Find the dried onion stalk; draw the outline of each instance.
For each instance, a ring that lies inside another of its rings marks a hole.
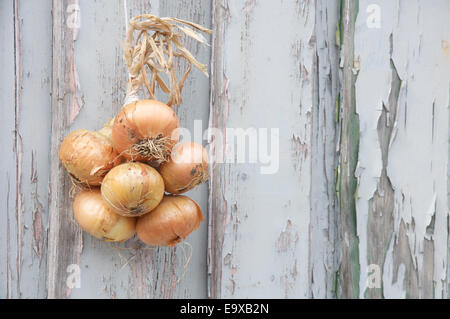
[[[182,40],[185,35],[203,44],[207,44],[206,38],[199,32],[210,34],[212,31],[198,24],[175,18],[168,17],[162,18],[149,14],[143,14],[135,17],[130,20],[128,29],[124,45],[124,50],[123,57],[127,66],[130,78],[128,85],[125,105],[137,99],[137,93],[142,84],[144,84],[151,99],[155,99],[155,89],[157,84],[165,93],[169,95],[167,106],[177,106],[182,102],[181,93],[184,84],[191,69],[192,64],[208,76],[206,64],[200,64],[195,58],[185,47]],[[179,82],[176,76],[174,57],[183,58],[188,62],[188,66]],[[166,73],[169,79],[169,84],[166,83],[160,73]],[[135,44],[133,44],[135,31],[139,31]],[[150,70],[151,74],[149,82],[146,67]]]

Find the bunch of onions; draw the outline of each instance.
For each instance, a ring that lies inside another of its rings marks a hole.
[[[162,178],[158,172],[152,167],[143,163],[135,162],[129,162],[114,167],[105,177],[101,186],[101,193],[105,201],[110,208],[117,213],[123,216],[139,216],[148,213],[160,203],[164,194],[164,183]]]
[[[95,237],[111,241],[123,241],[132,237],[136,230],[140,239],[147,244],[172,246],[184,239],[199,226],[203,218],[200,207],[189,197],[178,195],[164,195],[165,191],[172,194],[182,194],[208,179],[208,154],[199,143],[182,143],[172,152],[179,139],[179,120],[172,107],[182,103],[181,92],[192,65],[207,75],[207,65],[199,63],[184,46],[181,40],[185,35],[202,43],[207,42],[199,32],[211,33],[211,30],[194,23],[174,18],[160,18],[150,14],[142,14],[131,19],[128,26],[123,55],[129,76],[128,86],[124,106],[116,116],[101,131],[78,130],[71,133],[65,138],[60,147],[60,159],[74,182],[85,186],[74,199],[73,207],[75,218],[83,229]],[[183,76],[177,80],[174,58],[184,58],[188,64]],[[167,104],[154,100],[156,84],[169,96]],[[138,93],[143,84],[147,88],[150,99],[139,100]],[[159,73],[167,74],[169,80],[168,85]],[[152,73],[149,83],[146,68]],[[135,40],[134,33],[139,32]],[[152,167],[159,167],[159,171]]]
[[[203,218],[201,210],[198,204],[188,197],[181,195],[166,195],[156,209],[145,215],[139,217],[136,226],[137,234],[141,241],[149,245],[166,246],[172,246],[183,240],[192,232],[198,228]]]
[[[204,182],[208,179],[208,154],[202,145],[190,142],[188,143],[182,143],[175,146],[172,153],[169,161],[162,163],[158,169],[164,181],[166,192],[173,194],[180,194],[185,192]]]
[[[110,169],[122,162],[122,159],[113,147],[112,140],[112,128],[108,123],[104,128],[98,131],[93,131],[82,129],[71,132],[63,141],[59,150],[59,156],[63,165],[70,175],[72,180],[77,184],[83,186],[99,186],[104,177]]]
[[[115,149],[121,154],[129,160],[145,162],[163,162],[167,160],[173,147],[177,142],[179,138],[179,121],[175,113],[170,107],[163,103],[156,100],[138,100],[123,107],[116,117],[112,129],[112,136]]]
[[[136,218],[120,216],[114,212],[107,206],[103,200],[99,189],[94,189],[90,190],[83,190],[76,195],[73,205],[74,214],[75,218],[83,229],[94,237],[108,241],[121,242],[130,238],[135,234]]]

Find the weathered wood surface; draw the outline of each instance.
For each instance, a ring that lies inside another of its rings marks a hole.
[[[346,0],[340,3],[341,16],[338,26],[339,30],[338,35],[341,48],[341,59],[340,64],[342,68],[341,77],[341,94],[338,101],[339,109],[338,117],[340,126],[339,157],[339,163],[337,168],[336,181],[340,215],[341,263],[336,277],[339,285],[339,295],[345,298],[357,298],[358,287],[360,272],[357,227],[357,214],[355,204],[355,197],[357,186],[355,171],[358,159],[359,125],[355,102],[354,44],[355,23],[358,7],[358,1]]]
[[[268,139],[261,134],[258,138],[269,143],[279,143],[279,168],[268,174],[262,174],[260,164],[216,164],[212,171],[210,198],[210,281],[209,292],[211,297],[309,297],[324,298],[333,296],[333,278],[336,265],[333,252],[336,241],[335,203],[334,199],[335,109],[337,74],[335,40],[335,27],[337,20],[337,3],[322,1],[277,2],[273,1],[236,1],[216,0],[213,22],[214,29],[212,75],[211,126],[224,130],[228,128],[242,128],[249,131],[253,128],[268,128]],[[224,135],[222,144],[236,143]],[[273,128],[280,130],[274,135],[269,134]]]
[[[0,167],[0,202],[2,206],[0,217],[0,297],[17,298],[41,298],[46,296],[45,277],[47,257],[48,205],[48,192],[50,136],[50,108],[51,67],[51,1],[28,1],[26,7],[22,1],[0,1],[1,26],[0,31],[1,46],[0,51],[0,67],[2,71],[0,89],[0,100],[1,110],[0,123],[1,131],[0,146],[5,152]]]
[[[135,240],[119,245],[99,241],[82,232],[73,219],[71,202],[68,198],[70,183],[61,165],[56,157],[60,143],[68,131],[83,127],[90,129],[98,129],[121,108],[124,97],[127,77],[122,58],[120,43],[125,33],[125,8],[122,1],[109,2],[75,1],[54,1],[53,50],[53,97],[52,172],[50,196],[50,209],[49,264],[47,278],[48,297],[122,297],[141,298],[206,297],[206,278],[202,269],[206,269],[206,222],[188,240],[194,250],[185,274],[185,264],[189,255],[190,246],[182,245],[172,248],[149,248]],[[162,16],[176,16],[209,26],[210,8],[208,1],[183,1],[169,4],[163,1],[128,1],[126,14],[129,18],[139,13],[150,12]],[[179,108],[178,115],[183,126],[192,129],[194,120],[202,120],[206,123],[209,101],[209,82],[199,71],[193,71],[184,88],[184,102]],[[79,28],[69,28],[67,22],[71,13],[66,10],[71,5],[79,5],[80,15]],[[189,194],[200,204],[206,215],[207,186],[203,185]],[[201,49],[191,41],[186,46],[196,54],[201,61],[209,62],[209,50]],[[68,287],[66,281],[77,272],[77,266],[80,270],[80,287]]]
[[[360,0],[358,17],[355,24],[354,57],[357,78],[354,87],[354,101],[359,122],[359,150],[356,174],[358,185],[355,195],[357,220],[357,235],[359,239],[359,260],[360,270],[359,287],[355,287],[360,297],[415,298],[447,298],[448,220],[448,187],[447,183],[449,128],[450,30],[448,23],[450,16],[450,2],[441,0],[429,1],[372,1]],[[367,289],[368,275],[379,270],[382,277],[379,289]],[[379,10],[379,25],[373,20]]]
[[[0,0],[0,62],[1,148],[6,151],[0,166],[0,298],[200,298],[204,297],[349,298],[448,298],[449,250],[448,221],[449,203],[450,31],[447,27],[450,16],[450,4],[445,0],[341,0],[278,1],[186,0],[179,1],[147,0],[126,1],[126,13],[124,1],[52,0],[30,1]],[[269,152],[278,140],[279,164],[273,175],[260,173],[269,164],[259,155],[254,163],[235,163],[220,163],[220,159],[235,159],[233,136],[215,135],[209,147],[217,161],[211,169],[211,182],[189,193],[200,205],[207,218],[198,231],[188,238],[194,252],[185,273],[187,246],[172,248],[148,248],[135,239],[119,245],[99,241],[82,232],[73,219],[69,190],[71,185],[57,157],[59,144],[69,131],[79,128],[98,129],[120,109],[125,93],[126,71],[122,60],[120,42],[125,33],[125,19],[144,12],[187,19],[213,28],[212,49],[187,40],[187,47],[203,62],[211,64],[210,80],[194,69],[183,90],[184,102],[177,110],[182,125],[190,130],[241,128],[250,135],[255,127],[258,141],[267,140]],[[260,134],[260,128],[267,128],[267,138]],[[75,279],[80,275],[79,288]]]

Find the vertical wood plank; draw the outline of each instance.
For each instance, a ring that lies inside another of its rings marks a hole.
[[[355,170],[357,165],[359,141],[359,121],[356,111],[354,81],[356,77],[354,71],[354,23],[358,10],[358,0],[345,0],[341,2],[341,12],[339,28],[342,35],[341,40],[341,64],[342,68],[341,83],[342,90],[340,104],[342,105],[340,111],[340,135],[338,177],[338,195],[340,214],[341,236],[341,261],[339,271],[339,280],[340,286],[339,295],[345,298],[358,298],[359,294],[359,279],[360,275],[359,256],[359,241],[357,233],[357,217],[355,203],[355,198],[357,190],[357,181],[355,175]]]
[[[399,4],[398,12],[403,12],[407,7],[410,13],[397,16],[398,23],[393,33],[392,59],[402,83],[397,111],[397,125],[394,131],[388,163],[387,172],[395,191],[395,204],[394,213],[396,217],[395,234],[399,233],[399,220],[405,221],[407,228],[408,243],[412,253],[415,269],[419,277],[419,297],[424,298],[447,298],[448,294],[445,289],[447,261],[448,216],[449,212],[447,183],[445,171],[448,163],[447,147],[449,126],[450,62],[449,46],[450,40],[450,29],[440,27],[448,23],[450,16],[450,3],[446,1],[435,1],[432,6],[428,1],[419,1],[412,5],[403,0]],[[388,252],[387,265],[396,268],[399,263],[391,262],[397,253],[395,247],[393,253]],[[419,22],[415,27],[418,32],[411,32],[408,20],[417,17]],[[404,296],[412,295],[406,287]],[[401,277],[397,276],[397,282],[401,283]],[[408,287],[408,278],[403,283]],[[392,282],[388,276],[384,281]],[[418,154],[411,158],[411,152]],[[406,63],[404,56],[411,62]]]
[[[185,273],[185,253],[189,253],[189,247],[148,248],[135,239],[120,245],[101,242],[82,232],[75,222],[68,193],[71,185],[57,157],[60,142],[69,131],[79,128],[97,129],[120,109],[125,93],[126,71],[122,61],[120,43],[125,33],[123,0],[97,1],[78,0],[26,2],[0,1],[0,64],[1,146],[6,152],[0,167],[0,200],[5,214],[0,214],[0,298],[174,298],[230,297],[393,298],[444,298],[448,296],[448,223],[450,87],[450,34],[446,25],[450,10],[446,0],[379,1],[380,27],[370,27],[373,2],[364,0],[326,0],[274,3],[257,1],[233,2],[225,0],[127,1],[128,17],[145,12],[178,17],[211,26],[211,12],[214,20],[211,90],[208,79],[194,69],[183,90],[184,103],[176,110],[182,125],[192,131],[205,129],[209,116],[210,128],[279,128],[280,153],[278,173],[264,176],[258,164],[214,164],[210,186],[208,208],[208,185],[203,185],[188,194],[198,202],[209,219],[188,240],[194,251]],[[188,40],[187,47],[204,63],[209,62],[210,50]],[[80,288],[66,284],[76,270],[69,265],[80,267]],[[81,27],[70,28],[75,8],[80,8]],[[225,147],[234,143],[225,134],[221,141]]]
[[[187,242],[193,247],[193,254],[182,280],[178,283],[171,296],[181,298],[207,298],[207,292],[207,260],[206,256],[207,246],[208,200],[208,184],[205,183],[185,194],[192,198],[200,205],[205,219],[198,230],[188,237]],[[191,72],[188,79],[183,88],[183,103],[177,107],[176,112],[180,121],[181,127],[188,129],[193,139],[196,138],[195,142],[205,145],[202,134],[208,127],[210,98],[210,79],[205,76],[198,70],[194,68]],[[181,0],[176,2],[170,1],[160,1],[159,9],[161,16],[167,16],[176,17],[198,23],[211,29],[211,0]],[[191,39],[185,39],[186,46],[201,63],[206,63],[209,67],[211,56],[211,48],[200,44]],[[175,247],[179,266],[174,270],[177,278],[183,273],[183,264],[184,256],[182,247]],[[180,69],[185,69],[187,64],[180,60],[179,65]],[[162,248],[160,254],[168,254],[169,250]],[[174,282],[168,276],[165,282]],[[210,36],[205,34],[206,38],[210,44]],[[188,252],[190,248],[185,245],[184,249]],[[155,275],[154,280],[158,279]],[[159,277],[163,281],[163,277]]]
[[[204,253],[206,246],[206,223],[187,239],[193,250],[189,265],[185,267],[190,248],[184,245],[173,248],[147,247],[135,238],[123,244],[113,244],[100,241],[80,231],[72,216],[71,201],[68,197],[69,183],[58,159],[55,155],[52,164],[52,197],[55,202],[50,211],[52,218],[49,267],[49,297],[91,298],[168,298],[177,297],[200,298],[206,296],[206,257]],[[125,35],[125,23],[124,0],[98,2],[86,1],[69,1],[54,3],[55,21],[54,55],[55,89],[63,99],[54,99],[53,129],[58,133],[53,134],[52,149],[56,156],[62,138],[70,131],[79,128],[98,129],[121,108],[125,93],[127,76],[122,57],[121,42]],[[150,12],[162,16],[175,16],[210,26],[210,7],[207,1],[164,2],[156,1],[126,1],[128,19],[138,14]],[[208,79],[194,69],[183,89],[184,102],[177,110],[182,125],[192,130],[195,119],[206,121],[208,117],[209,95]],[[71,13],[66,11],[68,5],[79,4],[81,20],[80,28],[75,30],[68,28],[66,22]],[[207,185],[203,185],[189,194],[201,205],[205,215],[207,211]],[[74,272],[67,272],[67,267],[72,264],[80,269],[80,287],[68,288],[65,282]],[[187,46],[204,64],[209,62],[209,49],[199,47],[193,42],[188,41]],[[69,74],[63,82],[61,76]]]
[[[2,217],[1,225],[5,228],[1,233],[1,240],[6,246],[2,248],[1,273],[5,275],[5,280],[1,280],[0,296],[16,298],[43,298],[46,293],[45,280],[47,253],[47,209],[50,133],[50,116],[51,38],[51,1],[46,1],[25,3],[17,1],[6,1],[2,4],[2,44],[2,67],[4,71],[2,79],[2,120],[5,131],[2,135],[1,148],[12,153],[5,156],[6,163],[2,163],[2,186],[5,196],[1,201],[7,206]]]
[[[0,123],[1,137],[0,144],[6,153],[4,158],[0,167],[1,177],[1,185],[0,200],[4,214],[0,214],[0,225],[1,229],[0,236],[1,253],[0,264],[0,292],[2,298],[9,298],[18,296],[19,290],[17,285],[20,272],[18,269],[18,249],[17,245],[18,233],[18,229],[16,215],[17,182],[16,181],[16,149],[15,144],[16,130],[15,126],[16,102],[16,91],[15,44],[15,37],[14,37],[16,25],[15,17],[15,5],[14,1],[2,1],[0,4],[0,15],[2,23],[0,30],[0,39],[3,44],[0,49],[0,66],[3,71],[1,74],[0,100],[3,116],[0,117]]]
[[[68,270],[78,274],[77,268],[72,270],[71,265],[78,266],[83,245],[81,229],[77,227],[71,209],[71,202],[68,196],[71,184],[59,159],[58,152],[60,144],[67,133],[74,116],[79,110],[76,73],[74,57],[74,47],[78,29],[73,25],[69,27],[66,20],[69,15],[65,13],[69,5],[77,5],[77,1],[54,1],[53,2],[53,42],[52,101],[51,167],[50,189],[49,196],[49,235],[48,258],[47,287],[47,298],[61,298],[70,296],[72,285],[67,285],[68,277]],[[69,14],[74,14],[72,9]]]
[[[279,169],[272,175],[261,174],[260,165],[247,163],[216,163],[212,169],[210,188],[209,261],[209,295],[214,298],[241,297],[320,297],[331,296],[335,261],[332,253],[336,238],[333,198],[334,174],[334,115],[337,77],[336,68],[330,70],[328,63],[337,59],[328,23],[336,23],[337,15],[332,13],[330,18],[325,17],[327,10],[337,9],[332,3],[310,1],[277,3],[252,1],[240,2],[218,0],[213,2],[213,45],[210,126],[223,132],[223,136],[214,136],[214,154],[219,162],[223,151],[234,147],[234,141],[224,132],[228,128],[241,128],[249,132],[253,128],[279,128]],[[315,27],[320,33],[320,44],[316,43]],[[313,159],[313,156],[323,156],[327,159]]]
[[[423,1],[379,1],[375,4],[370,1],[361,0],[357,2],[344,1],[343,86],[343,126],[341,148],[341,182],[351,191],[345,195],[341,188],[341,202],[348,200],[350,205],[341,205],[341,216],[355,211],[356,220],[347,225],[343,222],[343,233],[341,274],[342,297],[391,298],[447,298],[448,192],[448,178],[445,172],[448,168],[449,110],[449,74],[450,64],[448,46],[450,34],[448,28],[441,28],[449,18],[449,3],[444,1],[427,2]],[[353,16],[355,4],[359,4],[359,13],[354,25],[345,18]],[[347,144],[357,145],[356,152],[348,153],[342,145],[345,139]],[[348,121],[349,127],[357,125],[357,132],[353,134],[344,128]],[[353,232],[351,237],[346,237],[346,232]],[[345,160],[354,164],[349,167]],[[343,168],[348,169],[348,173],[343,173]],[[351,204],[353,194],[355,203]]]

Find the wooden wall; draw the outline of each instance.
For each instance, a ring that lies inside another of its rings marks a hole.
[[[266,298],[448,298],[449,206],[450,32],[448,26],[450,3],[445,0],[282,0],[188,0],[172,1],[150,0],[38,0],[0,0],[0,107],[0,147],[6,152],[0,167],[0,298]],[[209,147],[217,162],[212,165],[210,182],[190,192],[207,217],[200,229],[175,248],[147,247],[134,238],[123,244],[103,243],[82,232],[73,218],[69,191],[71,184],[58,159],[58,146],[67,133],[78,128],[98,129],[122,107],[127,77],[120,46],[125,34],[125,18],[148,12],[190,20],[213,29],[209,48],[188,40],[185,45],[201,62],[210,64],[210,78],[193,69],[183,91],[184,102],[176,111],[183,126],[194,132],[194,128],[243,129],[250,142],[255,131],[260,148],[267,141],[272,152],[279,155],[276,171],[267,173],[269,163],[260,149],[255,163],[248,158],[244,163],[229,162],[236,141],[224,134],[202,142]],[[185,265],[192,245],[192,258]]]

